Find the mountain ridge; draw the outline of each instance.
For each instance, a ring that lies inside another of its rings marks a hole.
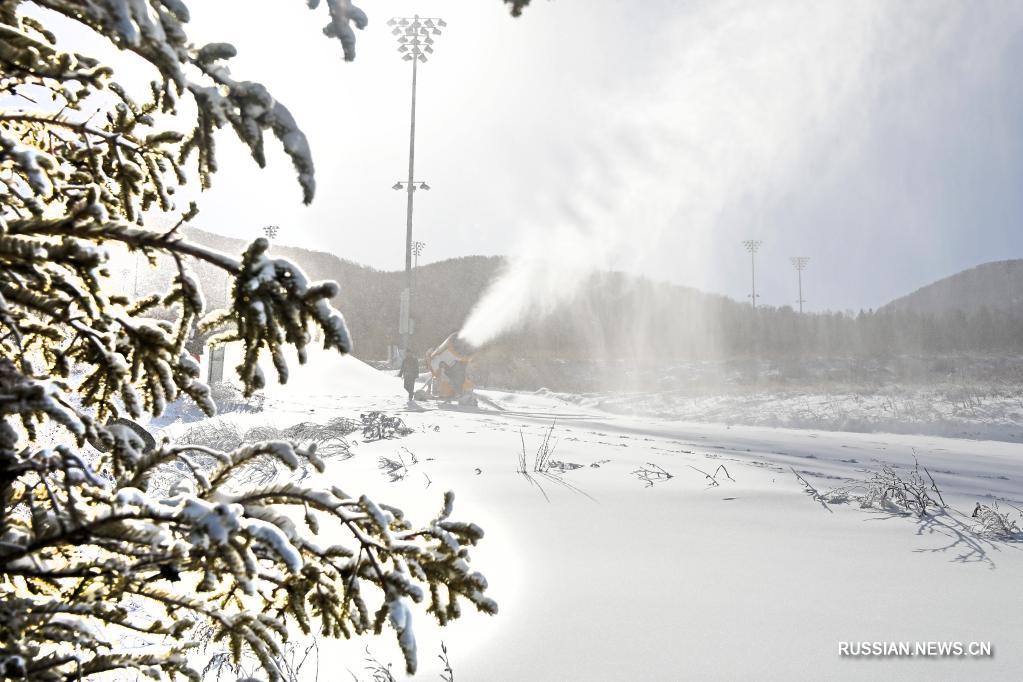
[[[985,306],[993,310],[1002,310],[1017,314],[1023,314],[1023,259],[1009,259],[983,263],[932,282],[893,300],[879,310],[886,311],[913,312],[920,314],[940,314],[960,310],[966,313],[972,313]]]

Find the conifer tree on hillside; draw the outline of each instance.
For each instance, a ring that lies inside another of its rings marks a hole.
[[[294,345],[301,359],[315,327],[327,348],[346,353],[351,343],[342,317],[327,302],[337,291],[333,282],[312,283],[290,262],[269,257],[262,238],[236,258],[188,242],[174,229],[153,230],[146,219],[162,212],[180,227],[196,210],[175,205],[175,192],[194,172],[205,188],[217,170],[214,142],[218,129],[230,127],[263,166],[265,132],[277,138],[294,165],[306,201],[313,199],[315,174],[308,144],[289,112],[261,84],[234,78],[226,66],[235,49],[227,43],[193,46],[186,31],[189,11],[182,0],[0,0],[0,678],[70,681],[130,668],[153,678],[201,678],[187,658],[197,634],[222,643],[234,658],[256,656],[270,679],[282,678],[275,664],[290,631],[341,637],[393,628],[411,672],[417,666],[407,602],[424,600],[441,625],[459,615],[460,599],[493,614],[485,579],[467,566],[468,548],[483,536],[477,525],[450,520],[453,495],[447,494],[435,519],[416,526],[397,509],[331,486],[321,490],[301,477],[255,487],[237,475],[254,461],[272,459],[291,469],[324,467],[314,448],[288,442],[248,443],[229,453],[198,446],[147,442],[122,419],[161,413],[169,402],[185,396],[210,414],[215,408],[184,345],[198,325],[223,329],[219,339],[241,342],[246,353],[238,372],[247,393],[264,385],[257,358],[267,351],[281,380],[288,376],[282,348]],[[169,256],[178,272],[168,292],[136,299],[112,293],[106,264],[109,244],[121,244],[152,259]],[[93,57],[67,49],[60,32],[77,24],[154,67],[160,76],[142,96],[119,83],[113,70]],[[207,262],[234,277],[229,309],[210,317],[189,263]],[[346,60],[354,59],[354,31],[367,23],[363,12],[345,0],[326,0],[327,35],[340,41]]]

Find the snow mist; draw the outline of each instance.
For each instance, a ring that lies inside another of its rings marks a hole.
[[[744,276],[740,239],[768,237],[772,210],[794,193],[812,192],[815,184],[855,158],[878,105],[954,34],[963,19],[963,7],[954,3],[922,3],[909,7],[883,0],[842,4],[785,1],[777,2],[708,2],[687,6],[667,2],[641,11],[666,14],[649,42],[662,52],[646,54],[629,84],[593,103],[596,123],[589,126],[591,112],[580,112],[581,126],[593,138],[573,140],[586,151],[577,153],[569,187],[557,187],[558,196],[523,208],[534,213],[506,269],[478,302],[459,335],[479,347],[524,322],[565,310],[593,272],[611,269],[646,272],[654,249],[661,260],[670,252],[675,268],[651,274],[696,287],[705,286],[710,267],[736,268],[736,278]]]

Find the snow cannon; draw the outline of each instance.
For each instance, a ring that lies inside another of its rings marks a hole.
[[[438,347],[427,353],[427,364],[431,373],[430,396],[436,399],[454,401],[464,405],[476,405],[476,399],[473,393],[474,385],[468,378],[468,367],[477,350],[474,346],[458,336],[457,331],[448,337]]]

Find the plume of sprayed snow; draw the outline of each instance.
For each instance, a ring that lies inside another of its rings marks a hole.
[[[738,249],[739,239],[761,236],[765,212],[788,194],[812,190],[813,183],[856,156],[857,144],[868,132],[875,105],[912,75],[913,69],[955,38],[965,7],[952,3],[901,4],[879,0],[843,4],[765,0],[761,2],[704,2],[681,11],[676,3],[667,3],[664,34],[650,37],[666,46],[663,62],[638,70],[630,92],[606,92],[593,106],[605,120],[590,132],[586,157],[577,160],[567,198],[549,202],[546,216],[521,229],[523,236],[506,269],[475,306],[459,336],[479,347],[528,319],[542,318],[573,299],[594,272],[611,268],[642,269],[652,250],[661,259],[669,248],[677,268],[671,278],[700,287],[717,248]]]

